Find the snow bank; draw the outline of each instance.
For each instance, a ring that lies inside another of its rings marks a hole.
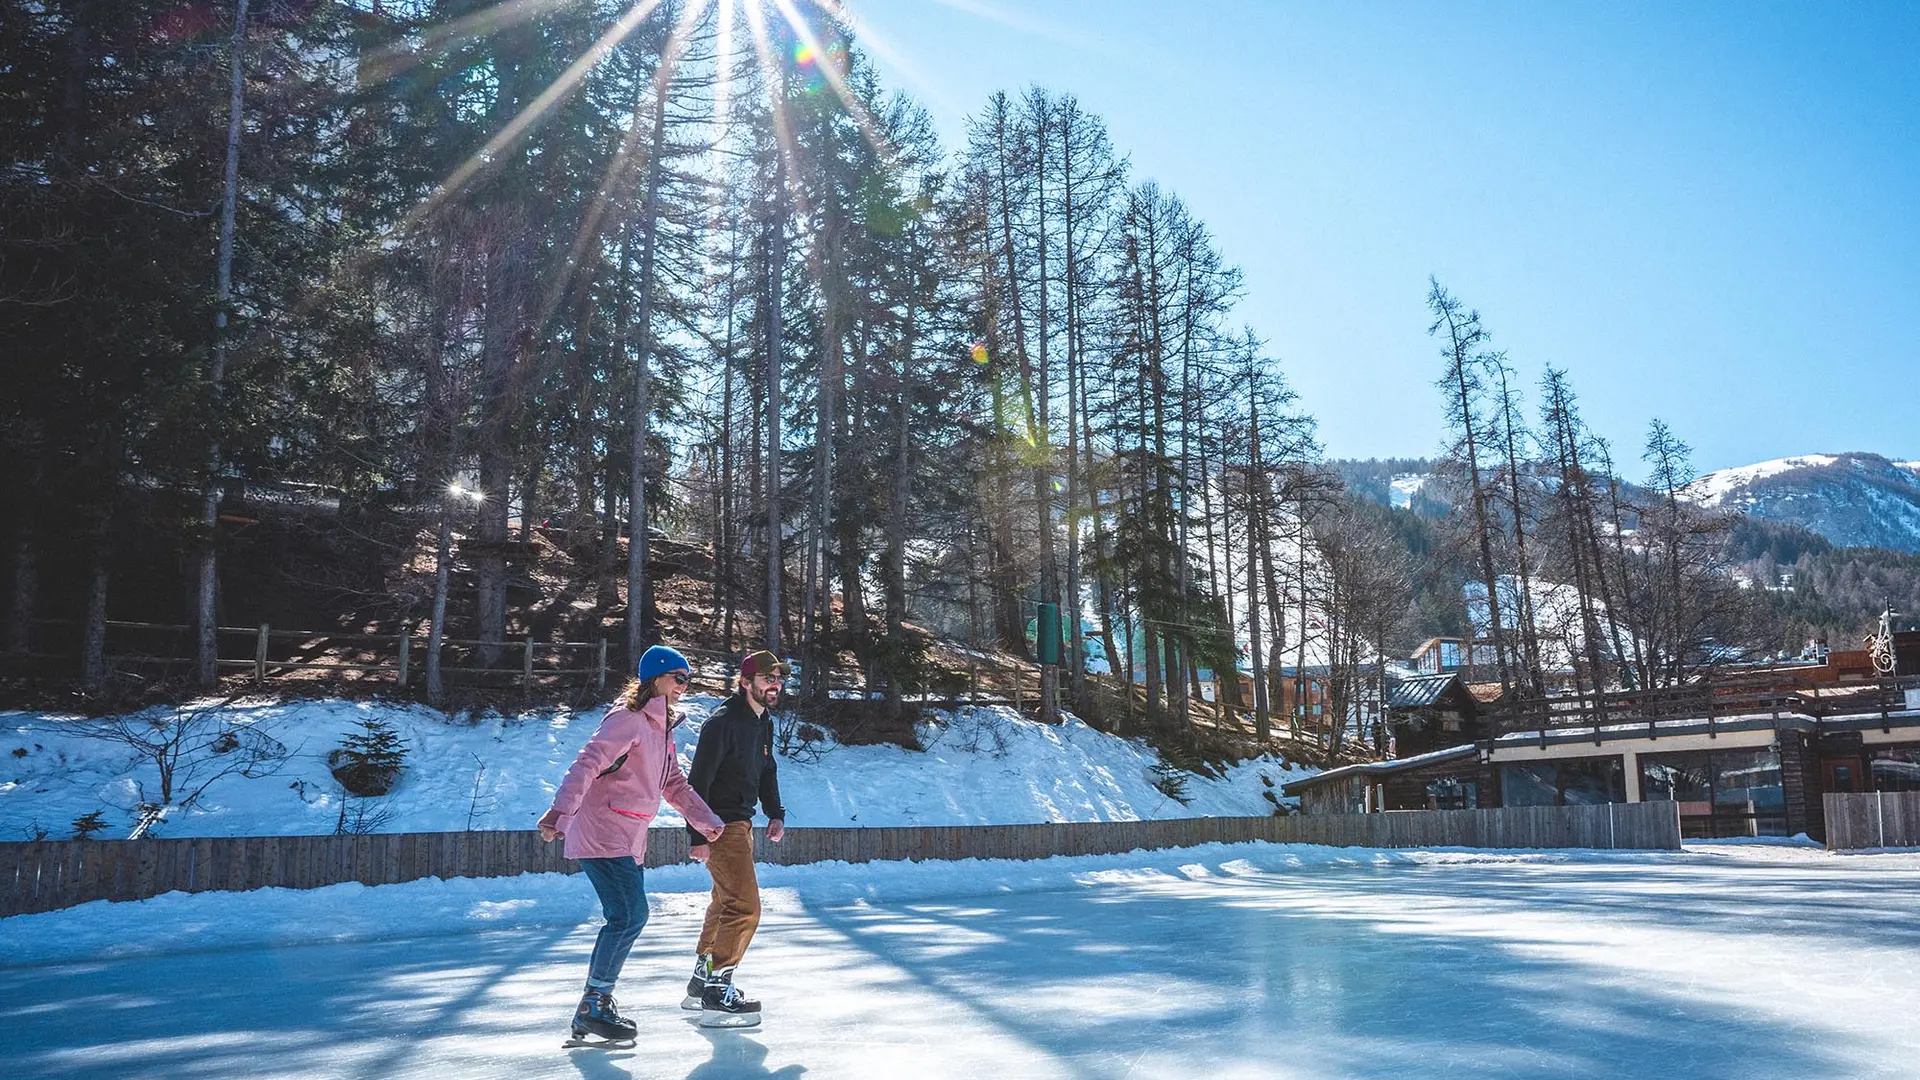
[[[924,753],[887,746],[822,746],[822,752],[781,760],[781,785],[791,824],[811,826],[955,825],[1261,815],[1272,812],[1264,793],[1309,774],[1265,759],[1242,763],[1220,779],[1188,776],[1185,806],[1154,787],[1157,754],[1143,742],[1112,737],[1073,719],[1059,725],[1040,725],[1005,707],[976,707],[943,714],[920,730]],[[220,778],[194,807],[169,817],[155,832],[162,837],[331,834],[340,820],[343,795],[324,758],[360,720],[377,717],[393,725],[409,748],[405,775],[392,793],[376,801],[384,832],[527,828],[549,806],[554,787],[603,714],[562,709],[450,717],[425,706],[324,700],[287,702],[243,701],[228,707],[234,720],[267,731],[291,749],[288,759],[271,776]],[[14,712],[0,718],[0,838],[19,839],[39,828],[58,839],[69,835],[74,818],[98,810],[109,824],[105,836],[126,835],[140,801],[158,796],[157,774],[126,747],[80,736],[82,718]],[[675,732],[683,765],[690,761],[702,723],[721,699],[702,695],[682,700],[686,721]],[[665,805],[655,827],[678,827],[679,816]]]

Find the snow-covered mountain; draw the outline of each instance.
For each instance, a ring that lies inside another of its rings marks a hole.
[[[1848,452],[1797,456],[1715,471],[1700,477],[1689,489],[1694,498],[1705,506],[1742,511],[1756,518],[1802,526],[1841,546],[1873,546],[1920,553],[1920,461],[1897,462],[1872,453]]]

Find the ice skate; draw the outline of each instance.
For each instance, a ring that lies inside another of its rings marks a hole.
[[[681,1005],[684,1010],[697,1011],[702,1009],[703,998],[706,984],[712,973],[711,954],[702,953],[697,955],[693,973],[687,986]]]
[[[747,997],[732,984],[732,974],[729,970],[715,973],[705,985],[702,996],[700,1026],[717,1028],[758,1026],[761,1021],[761,1003]]]
[[[563,1043],[563,1048],[587,1047],[632,1048],[638,1028],[634,1022],[620,1016],[610,995],[601,990],[589,990],[583,997],[572,1021],[570,1038]]]

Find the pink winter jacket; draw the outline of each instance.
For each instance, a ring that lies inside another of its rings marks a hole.
[[[655,697],[638,712],[618,707],[609,712],[570,766],[555,795],[551,813],[559,815],[555,827],[565,836],[564,855],[572,859],[630,856],[644,861],[649,823],[656,814],[663,795],[691,824],[719,829],[724,825],[689,785],[679,766],[671,731],[679,720],[670,717],[666,699]]]

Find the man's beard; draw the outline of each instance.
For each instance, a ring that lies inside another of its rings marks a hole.
[[[763,709],[771,709],[777,702],[780,692],[779,688],[764,690],[756,688],[749,688],[748,692],[751,699]]]

